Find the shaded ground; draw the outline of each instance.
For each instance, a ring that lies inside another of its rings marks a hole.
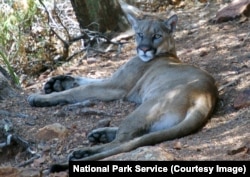
[[[250,160],[250,111],[249,107],[238,109],[234,106],[235,100],[242,91],[250,87],[250,25],[249,21],[244,19],[220,24],[210,24],[206,22],[214,16],[219,7],[219,4],[211,4],[206,7],[203,5],[174,11],[179,17],[178,28],[176,34],[176,38],[178,55],[183,62],[193,64],[206,70],[213,75],[221,89],[220,94],[220,99],[217,105],[216,110],[211,119],[203,129],[192,135],[176,140],[165,142],[158,145],[173,155],[174,159],[181,160]],[[107,103],[99,102],[91,106],[84,108],[71,106],[67,105],[48,108],[38,108],[30,107],[26,101],[28,93],[41,91],[42,85],[47,79],[53,75],[63,74],[82,75],[94,78],[109,76],[118,67],[129,59],[129,57],[135,54],[132,38],[129,44],[124,46],[122,53],[117,57],[115,53],[111,53],[100,56],[95,56],[92,58],[73,61],[51,72],[45,72],[31,85],[23,90],[22,95],[18,98],[8,100],[0,103],[0,110],[10,111],[13,115],[0,115],[12,120],[15,126],[16,133],[34,144],[31,146],[43,156],[39,159],[28,165],[46,170],[51,163],[63,161],[72,148],[88,146],[90,145],[86,139],[86,135],[100,120],[107,119],[111,119],[110,126],[118,125],[123,118],[137,106],[121,100]],[[38,129],[56,122],[60,123],[68,128],[69,134],[67,138],[61,139],[55,139],[48,141],[42,141],[35,136]],[[0,155],[0,164],[16,166],[26,161],[30,157],[24,152],[20,152],[16,153],[16,149],[3,149]],[[123,155],[114,159],[125,159]],[[20,113],[27,116],[21,116]]]

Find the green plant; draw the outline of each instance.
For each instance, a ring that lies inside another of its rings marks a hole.
[[[10,75],[16,84],[19,84],[19,79],[11,66],[11,65],[6,54],[2,51],[0,49],[0,55],[2,59],[5,64]]]
[[[0,47],[0,64],[3,63],[16,84],[19,84],[19,80],[16,73],[20,63],[22,59],[26,58],[26,53],[24,49],[25,43],[27,42],[26,38],[27,38],[26,32],[31,28],[33,20],[37,10],[37,2],[34,0],[25,0],[21,1],[14,1],[14,3],[26,3],[27,6],[24,7],[20,6],[15,6],[15,4],[11,4],[10,2],[5,4],[1,4],[0,11]]]

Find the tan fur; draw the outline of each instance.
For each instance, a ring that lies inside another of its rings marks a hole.
[[[45,95],[30,95],[29,100],[30,104],[34,106],[51,106],[64,103],[74,103],[92,99],[104,100],[104,101],[120,99],[125,99],[141,104],[132,113],[128,115],[118,128],[103,128],[95,130],[88,135],[89,141],[95,141],[108,142],[105,144],[75,151],[68,157],[72,160],[96,160],[110,156],[119,153],[129,151],[141,146],[150,145],[185,136],[190,134],[198,130],[206,123],[210,116],[216,103],[217,95],[217,90],[214,79],[206,72],[200,69],[190,65],[181,63],[176,55],[174,38],[172,36],[177,20],[177,16],[173,16],[167,20],[158,20],[148,17],[138,19],[131,11],[133,7],[121,2],[121,5],[137,35],[136,39],[138,54],[115,72],[112,77],[105,79],[95,81],[82,78],[75,78],[67,76],[61,76],[53,78],[49,81],[45,87],[48,93],[52,92],[56,80],[61,82],[62,88],[66,90]]]

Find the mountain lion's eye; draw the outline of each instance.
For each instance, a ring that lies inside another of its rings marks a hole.
[[[153,37],[153,39],[158,39],[162,37],[162,35],[158,34],[154,34]]]
[[[137,33],[137,35],[141,38],[143,38],[143,33]]]

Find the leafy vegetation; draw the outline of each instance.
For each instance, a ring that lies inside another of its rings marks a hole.
[[[67,6],[70,1],[57,4],[47,0],[6,0],[5,3],[0,4],[0,65],[5,67],[16,83],[24,86],[28,83],[20,78],[29,78],[36,77],[40,74],[48,69],[53,69],[65,62],[66,61],[60,59],[66,54],[70,55],[66,52],[72,52],[83,45],[80,41],[76,44],[73,39],[74,45],[72,45],[68,35],[73,36],[79,33],[79,29],[78,22],[77,22],[68,16],[72,16],[72,8]],[[65,52],[65,44],[70,44],[70,50],[69,46]]]
[[[6,3],[0,4],[0,45],[0,65],[3,65],[7,70],[15,82],[16,84],[20,84],[19,77],[22,74],[27,74],[29,75],[36,74],[35,71],[39,70],[39,66],[35,64],[43,65],[47,63],[42,60],[47,59],[45,49],[46,41],[45,37],[49,35],[49,31],[47,27],[45,16],[39,8],[39,2],[36,0],[16,0],[12,1],[6,1]],[[37,25],[38,23],[43,25]]]

